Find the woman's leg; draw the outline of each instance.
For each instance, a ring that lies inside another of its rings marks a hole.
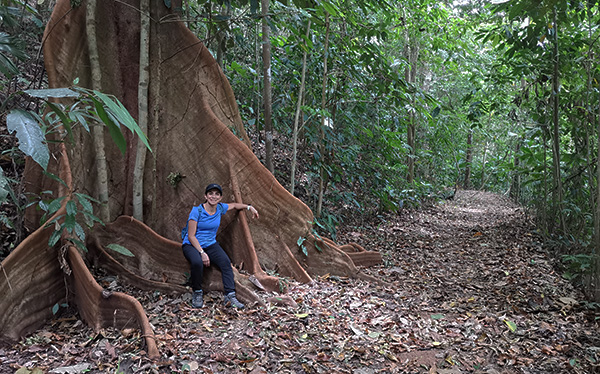
[[[194,291],[198,291],[202,290],[203,268],[204,267],[201,255],[191,244],[185,244],[181,246],[185,257],[190,264],[190,276],[192,284],[192,288]]]
[[[232,268],[231,262],[228,256],[219,244],[220,243],[216,243],[203,249],[208,255],[211,263],[217,266],[220,270],[222,274],[222,279],[224,288],[224,292],[226,295],[230,293],[235,291],[235,287],[234,276]]]

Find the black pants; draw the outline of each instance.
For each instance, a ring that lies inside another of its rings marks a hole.
[[[222,274],[222,280],[225,294],[235,291],[234,275],[233,272],[231,262],[228,256],[219,244],[218,242],[203,249],[209,257],[211,266],[216,265],[220,270]],[[183,244],[182,246],[183,254],[190,264],[192,288],[194,291],[198,290],[202,290],[202,283],[204,266],[200,252],[190,244]]]

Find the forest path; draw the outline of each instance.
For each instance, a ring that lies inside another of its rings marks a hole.
[[[13,373],[20,368],[41,368],[43,372],[73,372],[71,368],[95,372],[282,373],[436,373],[440,374],[463,373],[590,373],[599,371],[600,347],[596,317],[580,293],[562,278],[534,232],[535,228],[522,209],[500,195],[475,191],[458,191],[454,199],[431,207],[387,215],[345,230],[340,235],[339,242],[355,241],[369,249],[382,251],[384,264],[364,271],[382,280],[380,284],[328,275],[315,278],[312,284],[301,284],[284,279],[288,295],[296,301],[297,307],[269,305],[266,309],[251,305],[241,312],[221,307],[222,295],[214,293],[205,294],[205,307],[200,310],[189,308],[190,295],[175,296],[131,289],[112,276],[98,277],[103,287],[132,294],[142,303],[154,328],[162,358],[156,362],[149,361],[143,351],[142,338],[136,329],[93,331],[82,323],[78,315],[61,315],[31,336],[12,346],[0,346],[0,373]]]
[[[368,239],[371,249],[382,250],[388,266],[379,272],[379,276],[396,286],[404,309],[404,324],[415,343],[413,352],[401,355],[428,367],[443,367],[442,372],[520,373],[591,372],[598,369],[600,340],[594,313],[583,300],[583,295],[561,276],[552,258],[546,252],[535,232],[535,227],[522,208],[501,195],[477,191],[457,191],[455,198],[432,207],[414,211],[405,211],[378,228],[374,237]],[[435,355],[427,346],[435,347]]]

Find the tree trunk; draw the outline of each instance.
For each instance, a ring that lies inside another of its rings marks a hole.
[[[554,59],[552,99],[553,127],[552,137],[553,163],[553,188],[552,192],[553,204],[553,211],[555,211],[563,232],[566,232],[562,211],[562,186],[560,160],[560,133],[559,110],[559,63],[558,40],[557,9],[554,9],[554,46],[553,51]]]
[[[487,152],[488,144],[486,140],[484,147],[481,168],[481,172],[480,185],[479,189],[481,190],[485,190],[486,176],[486,172]]]
[[[306,70],[307,59],[308,51],[308,46],[305,46],[302,63],[302,68],[301,81],[298,96],[298,100],[295,114],[294,123],[292,145],[292,155],[290,177],[290,193],[294,196],[295,188],[295,178],[297,159],[297,148],[299,124],[304,93]],[[311,22],[309,19],[306,32],[306,38],[307,40],[310,34]]]
[[[520,188],[520,174],[518,170],[520,163],[519,157],[522,139],[520,137],[517,141],[515,148],[514,161],[513,160],[514,166],[514,172],[512,177],[509,195],[515,202],[519,202],[520,196],[521,195]]]
[[[412,184],[415,177],[416,145],[416,122],[415,113],[416,111],[414,107],[416,103],[415,96],[412,94],[411,103],[412,106],[408,114],[409,118],[407,129],[407,139],[408,153],[407,164],[408,168],[407,177],[407,183]],[[419,55],[419,45],[412,45],[412,39],[407,32],[406,39],[406,45],[404,53],[408,62],[408,63],[405,73],[405,78],[408,85],[415,85],[416,81],[417,64]]]
[[[149,10],[149,0],[140,0],[140,56],[138,94],[138,125],[144,134],[148,134],[148,97],[149,75],[149,48],[150,44],[149,37],[150,33]],[[144,221],[143,203],[144,175],[145,164],[147,149],[143,143],[138,140],[137,143],[133,182],[133,217],[140,221]]]
[[[269,11],[269,0],[261,0],[262,20],[262,46],[263,68],[263,95],[265,139],[265,164],[268,170],[274,174],[273,155],[273,131],[271,114],[272,116],[271,81],[271,53],[270,28],[268,23]]]
[[[97,190],[97,199],[101,202],[99,216],[105,223],[110,220],[110,213],[108,186],[108,176],[104,140],[104,126],[98,123],[93,123],[92,128],[94,143],[97,178],[96,188]],[[97,0],[88,0],[86,8],[87,14],[86,30],[88,39],[88,51],[92,78],[91,88],[102,91],[102,76],[99,59],[97,36],[95,18],[95,12],[97,8]]]
[[[207,48],[180,22],[151,22],[150,70],[152,74],[149,96],[149,123],[153,123],[155,163],[145,165],[145,179],[155,187],[151,202],[144,202],[146,224],[122,214],[128,209],[126,202],[131,200],[132,189],[124,188],[132,177],[131,172],[135,154],[130,148],[124,158],[114,144],[107,144],[107,164],[111,174],[109,190],[112,201],[110,215],[115,221],[103,227],[96,227],[87,235],[88,259],[140,288],[185,292],[186,288],[181,286],[188,270],[180,245],[180,230],[184,226],[191,207],[202,202],[205,186],[212,182],[221,183],[226,201],[252,203],[261,213],[260,219],[249,222],[246,211],[224,216],[217,238],[235,265],[246,274],[237,273],[235,279],[242,300],[261,303],[260,297],[254,293],[253,279],[258,280],[268,291],[280,291],[280,278],[267,274],[266,270],[276,270],[277,274],[303,282],[311,282],[312,276],[328,274],[376,280],[360,272],[355,265],[368,265],[382,261],[379,253],[349,248],[312,235],[312,211],[282,187],[239,137],[245,135],[234,95],[226,78]],[[43,324],[45,318],[51,318],[51,308],[40,309],[40,305],[53,305],[64,300],[65,282],[55,252],[48,252],[47,237],[37,236],[25,241],[1,263],[8,276],[0,278],[0,337],[20,336]],[[103,48],[99,56],[106,92],[114,94],[132,113],[137,107],[138,77],[126,72],[138,70],[139,58],[140,19],[137,0],[126,0],[117,2],[99,2],[94,21],[104,27],[97,44]],[[69,86],[76,76],[84,87],[91,84],[91,71],[85,45],[87,41],[85,9],[72,9],[68,0],[59,0],[47,28],[44,53],[50,88]],[[48,167],[65,180],[69,180],[69,188],[60,190],[60,186],[29,161],[23,179],[29,193],[38,193],[47,190],[58,190],[60,196],[69,196],[70,190],[88,194],[95,187],[87,174],[96,162],[88,152],[93,142],[85,132],[75,132],[76,144],[61,144],[62,149]],[[112,322],[111,316],[127,307],[137,317],[151,353],[151,332],[133,301],[103,300],[83,264],[69,251],[68,258],[81,276],[69,280],[69,289],[79,290],[75,304],[88,323],[97,328]],[[161,0],[150,0],[151,21],[174,17]],[[205,291],[219,290],[223,287],[216,272],[205,277]],[[121,244],[135,254],[133,258],[106,251],[106,246],[112,243]],[[33,253],[44,257],[47,265],[31,267],[27,261]],[[29,227],[35,228],[39,220],[39,212],[29,210],[26,217]],[[178,184],[166,183],[172,172],[183,176]],[[297,246],[300,237],[305,238],[306,256]],[[45,296],[43,304],[32,302],[41,295]],[[236,128],[235,135],[228,127]]]
[[[468,134],[465,161],[465,171],[463,183],[463,189],[469,189],[471,184],[471,179],[470,181],[471,176],[472,156],[473,158],[472,151],[472,143],[473,131],[474,130],[470,129]]]
[[[596,133],[597,139],[596,177],[596,196],[594,220],[594,242],[592,256],[593,261],[592,264],[592,272],[590,282],[587,288],[593,299],[596,302],[600,301],[600,289],[599,285],[600,281],[600,105],[598,108]]]
[[[322,88],[321,103],[321,109],[322,113],[320,127],[320,142],[319,146],[320,160],[320,172],[318,196],[316,211],[316,216],[321,217],[324,192],[326,185],[325,181],[326,175],[326,171],[324,166],[326,161],[325,152],[326,152],[325,145],[325,129],[327,118],[325,117],[326,105],[327,82],[328,80],[328,59],[329,45],[330,23],[329,13],[326,10],[326,30],[324,47]]]

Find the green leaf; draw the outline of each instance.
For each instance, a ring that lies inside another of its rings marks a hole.
[[[112,100],[109,96],[101,92],[97,91],[93,91],[95,95],[99,98],[115,117],[117,120],[119,122],[126,126],[129,130],[136,134],[148,149],[152,151],[148,142],[146,135],[142,131],[134,119],[120,101],[116,100]]]
[[[510,331],[514,333],[517,329],[517,325],[513,322],[506,319],[504,321],[507,325],[509,327]]]
[[[44,176],[45,176],[59,183],[68,188],[67,184],[61,178],[56,175],[52,173],[46,172],[44,172]]]
[[[25,90],[24,92],[31,96],[43,99],[47,99],[51,97],[56,98],[79,98],[80,94],[68,88],[55,88],[51,89],[35,89]]]
[[[59,306],[60,307],[58,303],[57,303],[53,305],[52,310],[52,314],[55,315],[56,315],[59,310]]]
[[[61,236],[62,230],[58,230],[53,232],[48,242],[49,246],[52,247],[57,243]]]
[[[51,102],[47,102],[47,104],[51,109],[60,119],[69,136],[69,140],[74,143],[74,139],[71,126],[72,120],[68,117],[67,116],[61,108],[61,107]]]
[[[72,200],[69,200],[66,205],[66,209],[67,215],[75,216],[77,213],[77,207],[76,203]]]
[[[80,249],[84,252],[88,252],[88,250],[84,243],[82,241],[72,238],[69,240],[72,242]]]
[[[9,193],[9,182],[7,178],[4,175],[3,169],[0,166],[0,203],[6,201],[6,199]]]
[[[59,198],[58,198],[51,201],[47,206],[47,211],[49,215],[51,215],[57,212],[60,208],[62,204],[62,202],[65,198],[64,196]]]
[[[19,141],[19,149],[28,156],[29,156],[45,170],[46,170],[49,162],[49,151],[46,143],[45,142],[45,135],[38,123],[29,112],[19,110],[12,110],[7,117],[7,126],[9,133],[16,132],[16,135]]]
[[[432,317],[431,318],[435,320],[443,319],[445,316],[442,314],[434,314],[430,316]]]
[[[104,108],[100,102],[94,98],[92,98],[97,115],[108,128],[110,134],[114,142],[124,156],[126,149],[126,142],[125,138],[120,129],[109,117]]]
[[[321,3],[321,4],[326,11],[333,17],[336,17],[338,13],[338,12],[334,5],[326,1],[325,1]]]
[[[86,195],[79,193],[74,193],[74,194],[77,198],[79,202],[82,206],[85,212],[93,213],[93,207],[90,201],[87,197]]]
[[[76,216],[72,215],[67,214],[65,217],[64,223],[63,226],[67,231],[70,235],[74,231],[76,222],[75,217]]]
[[[75,228],[75,233],[79,239],[83,240],[81,241],[85,240],[85,232],[83,228],[80,224],[76,222],[75,225],[74,230]]]
[[[115,243],[111,243],[106,246],[106,248],[110,249],[116,252],[129,257],[135,257],[135,255],[126,248],[120,245]]]
[[[6,56],[2,53],[0,53],[0,72],[6,76],[9,79],[18,74],[19,74],[19,70],[17,66]]]

